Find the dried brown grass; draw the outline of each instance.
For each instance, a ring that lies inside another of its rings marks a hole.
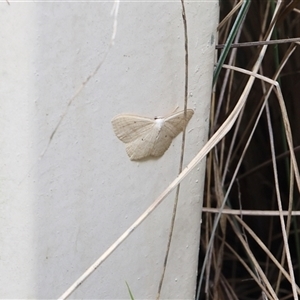
[[[277,92],[273,85],[260,78],[255,80],[245,106],[235,126],[211,153],[207,161],[206,194],[204,200],[204,207],[201,240],[200,264],[206,253],[209,239],[213,233],[212,229],[216,213],[228,191],[226,211],[223,211],[214,239],[213,247],[206,266],[199,265],[205,268],[205,281],[201,286],[200,299],[297,299],[299,293],[300,269],[299,216],[299,179],[295,180],[299,160],[300,130],[300,100],[299,96],[300,86],[300,47],[288,42],[269,46],[258,72],[269,79],[276,79],[278,85]],[[259,41],[263,44],[266,33],[270,25],[272,17],[275,17],[276,24],[272,39],[283,39],[300,37],[300,6],[299,1],[282,2],[278,15],[274,16],[273,1],[252,1],[238,38],[237,43]],[[223,69],[219,76],[213,101],[211,135],[218,129],[237,102],[250,75]],[[261,48],[259,45],[232,49],[225,63],[250,71]],[[237,13],[227,16],[239,3],[222,0],[219,33],[219,44],[224,44]],[[288,123],[290,126],[292,141],[286,142],[289,134]],[[295,157],[291,156],[290,148],[294,148]],[[269,97],[267,91],[273,87]]]

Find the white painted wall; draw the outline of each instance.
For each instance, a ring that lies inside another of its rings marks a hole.
[[[133,162],[128,159],[124,146],[114,135],[110,121],[116,114],[128,112],[147,116],[168,115],[178,107],[183,109],[184,89],[184,41],[180,2],[120,2],[115,42],[98,73],[93,77],[71,104],[44,156],[40,157],[69,102],[86,78],[92,73],[105,55],[111,38],[114,19],[110,14],[114,2],[18,2],[10,1],[10,5],[2,2],[0,7],[1,69],[0,92],[1,187],[0,214],[0,298],[44,299],[57,298],[124,232],[170,183],[177,175],[179,166],[181,136],[176,138],[163,157],[142,162]],[[136,299],[155,299],[161,274],[169,230],[174,198],[173,192],[144,223],[97,270],[71,297],[81,299],[129,299],[125,281],[127,281]],[[196,111],[187,129],[184,166],[190,161],[206,141],[207,133],[216,26],[218,19],[218,0],[186,3],[190,53],[189,106]],[[182,183],[171,254],[161,297],[165,299],[191,299],[194,294],[197,263],[204,169],[204,163]]]

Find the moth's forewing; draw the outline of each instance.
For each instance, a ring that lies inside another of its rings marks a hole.
[[[192,117],[194,113],[195,112],[191,109],[187,109],[186,114],[185,116],[184,111],[179,112],[174,114],[170,116],[165,119],[165,124],[164,126],[173,139],[175,137],[185,129],[189,121]]]
[[[111,122],[115,133],[118,138],[125,143],[128,143],[133,141],[139,137],[146,134],[150,131],[154,124],[154,120],[149,118],[137,116],[135,115],[130,115],[122,114],[124,115],[119,115],[113,118]]]

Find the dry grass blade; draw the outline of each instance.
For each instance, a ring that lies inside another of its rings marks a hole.
[[[207,154],[229,131],[232,127],[245,103],[254,81],[254,77],[253,76],[249,78],[248,83],[240,98],[240,99],[231,113],[226,120],[219,129],[210,139],[189,164],[153,203],[121,236],[103,253],[93,265],[89,267],[87,271],[78,278],[74,283],[59,299],[66,299],[70,293],[74,291],[85,279],[89,277],[118,246],[145,220],[150,214],[177,186],[197,165]],[[266,50],[266,46],[262,50],[260,55],[254,68],[254,72],[257,72],[260,63]]]
[[[284,210],[280,212],[276,210],[271,211],[265,210],[252,210],[238,209],[240,210],[234,209],[223,209],[222,212],[223,214],[232,215],[254,216],[279,216],[281,212],[283,216],[290,216],[288,215],[296,216],[300,216],[300,211],[284,211]],[[213,208],[203,207],[202,211],[204,212],[211,213],[220,213],[220,209],[218,208]]]
[[[240,0],[233,8],[228,14],[219,24],[217,28],[217,30],[220,30],[224,25],[226,23],[231,19],[234,14],[241,6],[243,2],[244,1]]]
[[[290,277],[288,272],[285,270],[281,264],[270,251],[268,248],[254,232],[241,218],[237,217],[234,219],[237,220],[247,232],[255,241],[268,256],[271,260],[282,273],[291,284],[293,284],[291,277]],[[296,284],[297,293],[300,293],[300,289]]]
[[[233,125],[236,119],[246,100],[247,94],[247,90],[249,93],[250,86],[245,92],[228,118],[223,124],[220,128],[211,138],[182,172],[178,176],[152,204],[121,236],[103,253],[93,265],[89,267],[85,273],[77,279],[74,283],[59,299],[66,299],[83,281],[89,277],[122,242],[144,221],[153,211],[177,186],[197,165],[216,144],[226,135]],[[250,84],[253,83],[253,79],[251,80],[249,79]]]
[[[249,274],[256,282],[260,287],[263,292],[270,298],[268,299],[273,299],[272,295],[269,292],[265,287],[265,285],[263,285],[261,281],[258,277],[256,273],[252,271],[252,270],[247,264],[241,256],[227,243],[226,242],[226,246],[234,255],[245,268]],[[278,299],[277,298],[275,293],[275,297],[274,299]]]

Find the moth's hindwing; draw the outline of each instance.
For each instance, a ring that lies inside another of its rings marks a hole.
[[[131,160],[139,160],[149,156],[152,155],[153,150],[156,148],[156,140],[159,133],[159,129],[158,128],[154,126],[151,130],[144,134],[138,137],[138,138],[131,142],[126,144],[126,149],[127,153]]]

